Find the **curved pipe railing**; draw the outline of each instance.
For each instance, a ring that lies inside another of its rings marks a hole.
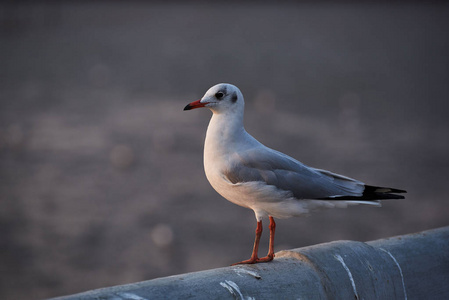
[[[277,252],[274,262],[252,265],[244,265],[228,267],[155,279],[138,283],[111,287],[58,298],[60,300],[89,299],[115,300],[124,299],[142,300],[149,299],[449,299],[449,226],[437,229],[363,243],[354,241],[339,241],[285,251]]]

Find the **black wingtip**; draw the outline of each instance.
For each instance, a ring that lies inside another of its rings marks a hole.
[[[404,190],[392,188],[365,185],[365,188],[361,196],[339,196],[335,197],[319,198],[321,200],[332,200],[367,201],[375,201],[379,200],[398,199],[405,199],[405,197],[401,195],[396,195],[399,193],[408,193]]]
[[[395,189],[391,189],[391,193],[407,193],[407,191],[405,190]]]
[[[384,187],[375,186],[365,185],[365,188],[364,193],[394,193],[392,194],[399,193],[407,193],[407,191],[399,189],[394,188]]]
[[[336,201],[340,200],[351,201],[367,201],[388,200],[394,200],[405,199],[405,197],[401,195],[392,194],[384,193],[372,193],[370,194],[364,194],[361,196],[339,196],[335,197],[317,198],[319,200],[329,200]]]

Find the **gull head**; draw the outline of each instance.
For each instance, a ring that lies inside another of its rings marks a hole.
[[[189,110],[202,107],[206,107],[210,109],[214,114],[227,113],[243,112],[244,106],[244,101],[243,96],[240,90],[235,86],[231,84],[221,83],[210,88],[201,99],[190,103],[186,106],[185,106],[184,110]]]

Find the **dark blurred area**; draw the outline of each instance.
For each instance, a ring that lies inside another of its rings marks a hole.
[[[249,2],[210,5],[205,2],[154,4],[142,2],[83,3],[61,2],[10,2],[0,3],[0,234],[0,299],[39,299],[170,275],[225,266],[250,256],[256,222],[252,211],[234,205],[221,198],[209,185],[203,172],[202,155],[205,132],[211,114],[208,110],[182,111],[186,103],[199,99],[210,86],[220,82],[230,82],[240,87],[246,98],[246,129],[264,144],[288,154],[311,166],[330,170],[376,185],[385,185],[409,190],[405,200],[384,202],[381,209],[362,206],[324,211],[308,217],[278,221],[276,251],[343,239],[366,241],[448,225],[447,181],[449,173],[449,7],[446,3],[416,4],[309,2],[276,4]],[[265,231],[261,253],[267,250],[267,235]]]

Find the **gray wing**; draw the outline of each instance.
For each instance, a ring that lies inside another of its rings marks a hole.
[[[243,151],[235,154],[231,157],[229,167],[224,173],[228,180],[234,184],[245,182],[260,181],[286,191],[290,191],[296,199],[314,199],[344,196],[362,196],[364,189],[364,183],[350,178],[327,171],[309,167],[290,157],[282,153],[266,147],[258,147]]]

